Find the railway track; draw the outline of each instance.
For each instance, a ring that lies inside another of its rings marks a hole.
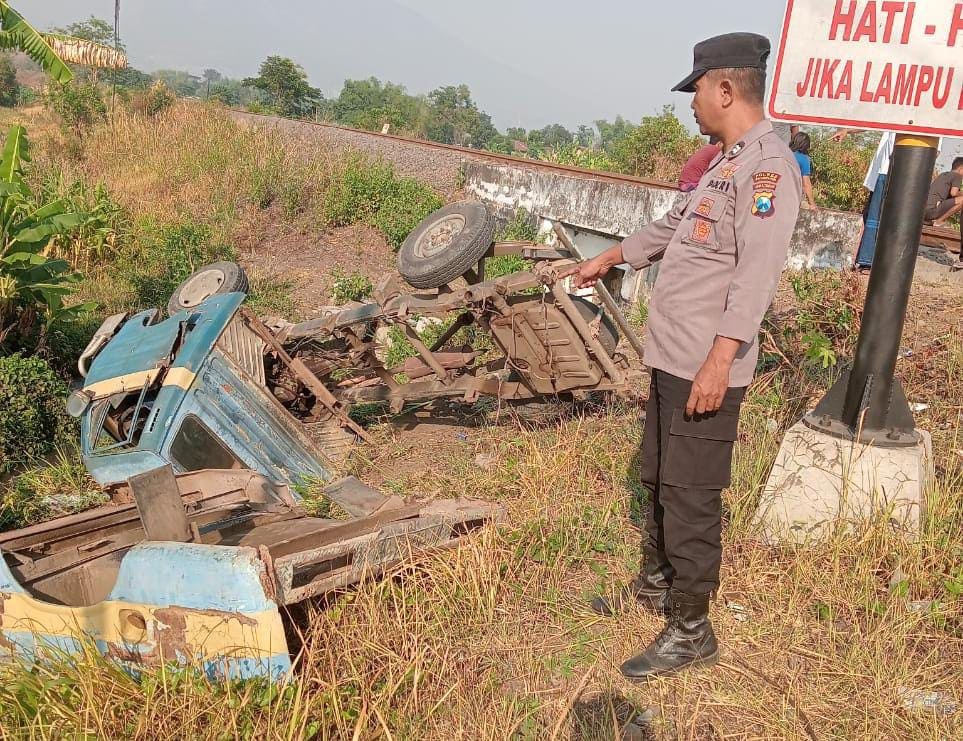
[[[679,190],[676,186],[667,182],[616,173],[593,170],[533,159],[514,157],[486,151],[396,135],[357,129],[327,122],[320,122],[303,119],[292,119],[231,108],[230,112],[241,118],[284,124],[298,124],[332,130],[337,130],[378,140],[394,141],[402,144],[455,153],[470,159],[556,173],[573,177],[589,178],[601,181],[659,188],[670,190]]]

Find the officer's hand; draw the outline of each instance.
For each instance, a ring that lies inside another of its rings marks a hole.
[[[709,358],[700,369],[693,381],[689,398],[686,404],[686,416],[709,414],[717,411],[721,406],[729,385],[729,369]]]
[[[564,271],[559,275],[559,279],[575,276],[575,283],[578,288],[586,288],[594,286],[597,280],[605,276],[612,266],[607,260],[603,259],[605,255],[599,255],[593,259],[583,262]]]

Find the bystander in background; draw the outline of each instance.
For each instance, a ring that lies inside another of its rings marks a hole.
[[[710,137],[710,141],[691,155],[683,167],[679,179],[679,187],[682,192],[688,193],[696,189],[702,177],[714,161],[721,153],[722,143],[716,137]]]
[[[807,133],[798,132],[791,137],[790,148],[800,169],[804,195],[810,209],[816,210],[817,206],[814,197],[812,182],[812,160],[810,156],[811,138]]]

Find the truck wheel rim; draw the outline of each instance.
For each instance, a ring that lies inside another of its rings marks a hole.
[[[203,272],[188,281],[182,289],[178,298],[178,304],[185,308],[195,307],[211,296],[215,295],[225,280],[225,274],[220,269],[211,269]]]
[[[417,258],[426,259],[433,257],[448,248],[456,237],[465,229],[466,221],[463,216],[455,214],[441,219],[430,228],[415,245],[414,253]]]

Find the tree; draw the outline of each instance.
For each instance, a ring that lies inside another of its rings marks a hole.
[[[203,71],[202,76],[206,83],[206,93],[205,97],[209,99],[210,97],[212,83],[219,82],[222,78],[222,76],[216,69],[208,68]]]
[[[112,47],[115,42],[114,30],[108,22],[91,15],[87,20],[75,22],[61,28],[52,29],[52,34],[90,41],[103,46]],[[117,48],[124,51],[124,47],[117,38]]]
[[[258,77],[244,79],[242,84],[261,90],[267,94],[275,111],[284,116],[298,116],[309,112],[323,100],[320,91],[308,84],[306,73],[302,67],[289,58],[271,55],[261,64]]]
[[[147,89],[152,83],[154,78],[150,75],[143,72],[132,67],[128,67],[122,70],[117,70],[112,73],[112,81],[119,88],[124,88],[133,90],[138,89]]]
[[[403,86],[387,82],[383,83],[374,76],[365,80],[346,80],[340,94],[331,104],[331,114],[335,120],[346,125],[378,131],[386,123],[397,129],[405,129],[413,132],[417,132],[424,117],[424,101],[408,94]]]
[[[615,145],[624,138],[636,127],[620,115],[611,123],[606,120],[598,120],[594,122],[599,134],[601,145],[604,150],[611,153]]]
[[[543,127],[539,132],[542,141],[547,148],[560,148],[568,145],[572,143],[574,139],[573,134],[560,124],[554,124]]]
[[[429,94],[429,118],[426,132],[429,139],[445,143],[481,148],[498,133],[492,123],[489,115],[479,110],[471,97],[470,91],[467,85],[440,87]]]
[[[579,126],[575,138],[578,145],[584,148],[593,147],[596,140],[596,133],[593,127],[584,124]]]
[[[679,174],[687,159],[704,141],[701,137],[691,134],[675,115],[673,106],[665,105],[659,115],[643,117],[638,127],[634,127],[624,136],[611,145],[612,157],[623,172],[639,176],[653,178],[676,183]]]
[[[198,97],[201,91],[201,78],[197,76],[181,70],[175,70],[164,69],[153,72],[153,78],[161,80],[180,97]]]
[[[241,85],[235,80],[218,81],[209,87],[208,99],[219,102],[226,106],[233,107],[241,105]]]
[[[9,56],[5,54],[0,55],[0,106],[7,107],[12,107],[16,105],[19,97],[20,86],[16,78],[16,71]]]

